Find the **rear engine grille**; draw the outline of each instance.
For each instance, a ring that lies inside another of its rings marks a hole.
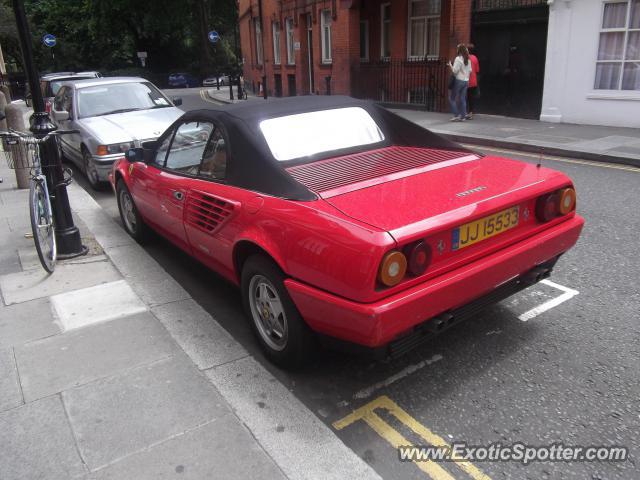
[[[387,147],[381,149],[319,161],[307,164],[287,168],[287,172],[312,191],[323,192],[340,187],[384,176],[445,161],[452,160],[468,156],[468,154],[456,151],[409,147]]]
[[[196,192],[188,197],[186,209],[186,217],[185,222],[189,225],[198,229],[206,233],[212,233],[226,221],[230,216],[234,209],[234,205],[226,200],[207,194]]]

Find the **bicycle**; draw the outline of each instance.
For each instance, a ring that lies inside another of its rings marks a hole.
[[[30,181],[29,204],[31,228],[36,249],[40,262],[45,270],[50,274],[54,271],[57,258],[57,253],[53,212],[51,205],[51,198],[47,184],[46,178],[42,170],[39,145],[45,142],[51,137],[71,133],[78,133],[74,130],[58,130],[51,132],[44,137],[38,138],[29,133],[12,130],[0,133],[0,137],[3,141],[3,147],[9,168],[30,168]],[[55,187],[62,185],[68,185],[71,181],[71,170],[65,169],[67,174],[63,181]]]

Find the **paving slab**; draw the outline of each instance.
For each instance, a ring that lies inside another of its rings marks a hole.
[[[5,243],[0,243],[2,248],[0,251],[0,275],[5,275],[7,274],[20,272],[22,269],[19,259],[18,255],[17,250],[10,245]]]
[[[127,316],[146,311],[146,306],[134,292],[124,279],[64,293],[51,297],[51,302],[58,320],[65,331],[87,326],[93,324]]]
[[[135,292],[145,303],[151,307],[187,299],[191,297],[186,290],[168,274],[164,273],[160,278],[128,277],[127,280]]]
[[[15,354],[25,399],[27,402],[105,377],[115,375],[140,365],[147,364],[166,358],[180,351],[162,325],[150,313],[143,313],[36,341],[15,348]]]
[[[142,451],[150,446],[229,414],[230,410],[218,392],[194,366],[183,353],[153,364],[130,370],[125,373],[63,392],[62,396],[81,452],[88,466],[93,470],[129,455]]]
[[[173,337],[196,365],[201,369],[206,369],[248,356],[248,352],[219,325],[201,306],[191,299],[187,299],[152,308],[152,312],[162,323]]]
[[[19,383],[18,375],[15,363],[13,349],[9,348],[0,349],[0,412],[21,405],[23,401]]]
[[[206,371],[207,375],[265,450],[283,470],[288,478],[309,479],[321,478],[341,480],[346,479],[380,479],[379,475],[367,464],[340,441],[331,430],[312,413],[278,381],[273,377],[252,357],[247,357]],[[310,461],[310,452],[314,453]]]
[[[122,277],[111,264],[103,262],[80,264],[58,265],[54,273],[49,275],[43,270],[32,270],[0,276],[0,288],[6,305],[28,301],[33,299],[46,297],[69,291],[118,280]]]
[[[24,343],[60,333],[60,329],[54,320],[49,299],[42,298],[22,303],[9,306],[0,305],[0,348]]]
[[[80,476],[87,471],[78,453],[74,440],[60,397],[56,395],[0,413],[0,480],[69,479]]]
[[[222,479],[249,480],[260,478],[272,480],[285,479],[284,474],[258,445],[247,430],[238,421],[236,417],[228,414],[207,424],[166,441],[149,449],[125,458],[103,469],[88,475],[86,480],[119,480],[127,478],[139,480],[155,480],[161,478],[178,478],[182,480]]]

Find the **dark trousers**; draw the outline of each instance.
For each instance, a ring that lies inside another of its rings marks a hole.
[[[468,107],[467,110],[470,114],[475,112],[475,100],[477,96],[477,87],[469,87],[467,90],[467,103]]]

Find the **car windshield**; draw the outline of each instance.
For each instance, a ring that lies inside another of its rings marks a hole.
[[[167,98],[154,86],[148,82],[127,82],[98,85],[78,89],[77,97],[79,118],[98,116],[138,110],[144,110],[153,108],[170,107],[171,105]]]
[[[280,161],[285,161],[310,156],[315,154],[367,145],[384,141],[384,135],[369,113],[360,107],[349,107],[291,115],[264,120],[260,124],[260,128],[274,157]]]

